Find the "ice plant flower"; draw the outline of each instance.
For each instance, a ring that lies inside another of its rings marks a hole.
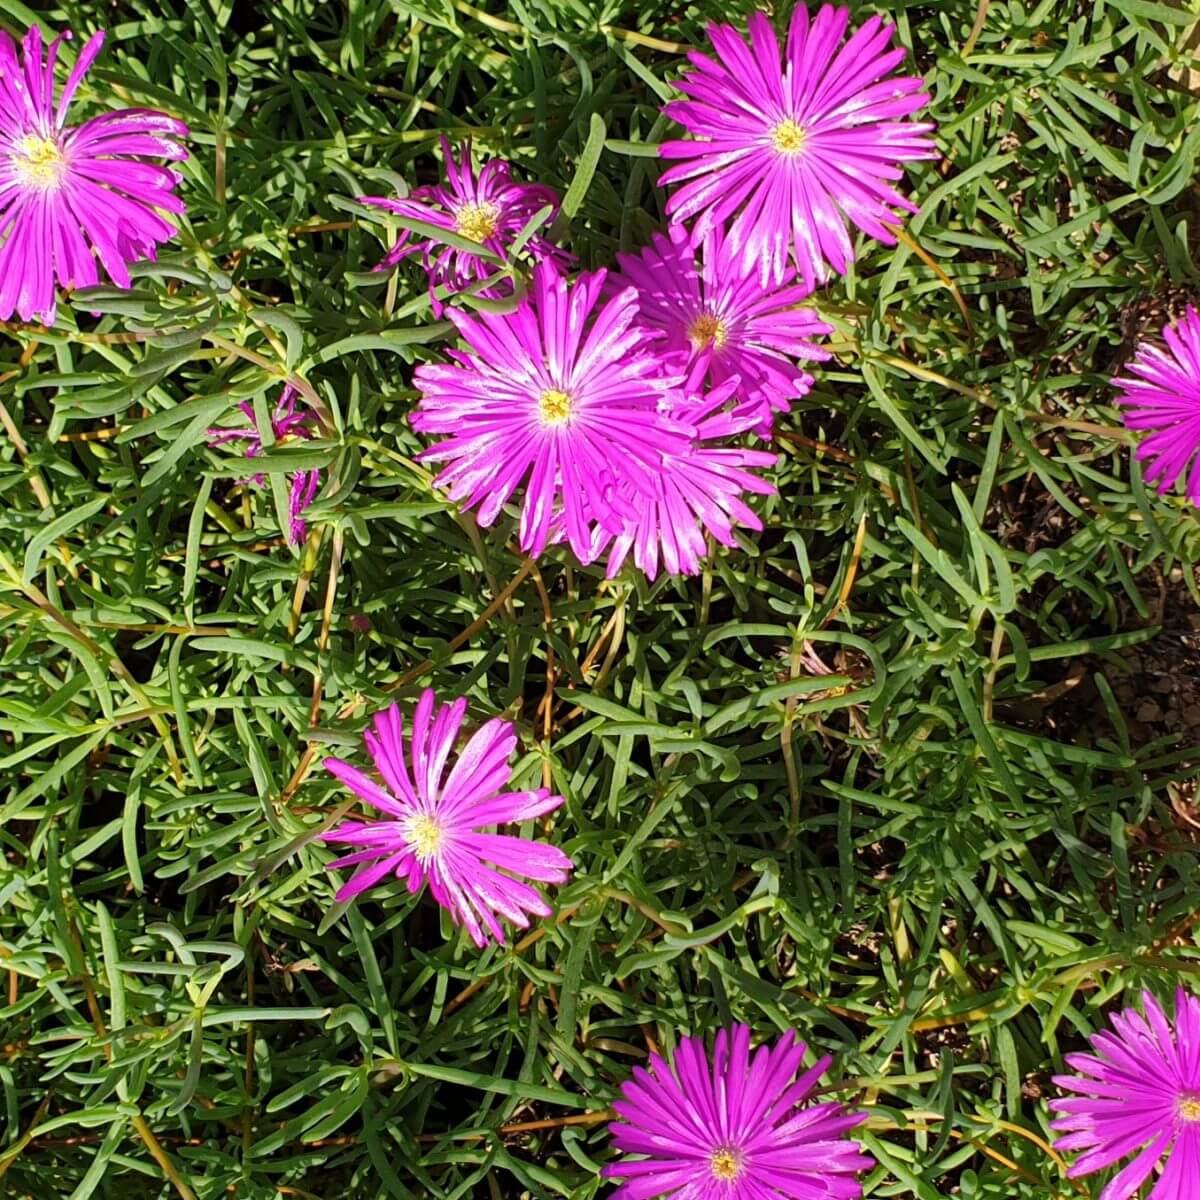
[[[490,526],[518,487],[525,485],[519,528],[521,549],[536,556],[560,532],[581,561],[590,562],[596,525],[620,535],[624,518],[635,516],[623,499],[628,488],[652,496],[664,454],[683,454],[690,444],[691,427],[667,416],[661,407],[682,379],[665,373],[659,357],[651,352],[649,331],[637,323],[637,295],[631,287],[603,302],[604,271],[583,275],[570,285],[545,261],[536,268],[530,293],[512,313],[448,314],[471,351],[452,353],[452,364],[423,364],[413,374],[422,399],[410,422],[420,433],[445,436],[420,457],[448,464],[436,479],[452,500],[477,511],[480,524]]]
[[[696,220],[695,231],[701,238],[714,228],[727,227],[730,251],[758,269],[763,280],[782,275],[790,250],[807,287],[827,279],[829,267],[843,274],[855,256],[845,220],[888,245],[894,244],[895,209],[917,210],[893,185],[902,175],[901,163],[937,156],[929,124],[904,120],[929,101],[920,77],[892,77],[906,52],[889,48],[894,28],[873,15],[842,44],[849,23],[849,10],[824,4],[812,19],[804,2],[794,7],[783,51],[767,16],[756,12],[749,17],[749,43],[730,25],[710,24],[707,30],[717,59],[696,51],[688,53],[693,69],[677,85],[687,99],[669,102],[663,111],[690,132],[692,139],[667,141],[659,148],[662,158],[681,161],[661,175],[663,186],[681,184],[668,201],[667,212],[680,221]]]
[[[313,418],[310,413],[296,411],[298,392],[289,384],[284,389],[271,416],[272,432],[276,446],[314,437]],[[319,469],[307,469],[295,472],[290,479],[289,504],[290,525],[287,538],[291,544],[300,544],[308,531],[302,513],[313,500],[319,485]],[[251,401],[244,401],[237,405],[249,422],[248,426],[231,428],[214,428],[208,430],[210,445],[217,446],[237,442],[243,443],[245,457],[258,457],[264,450]],[[260,472],[250,479],[261,487],[266,478]]]
[[[1113,381],[1119,392],[1117,403],[1124,407],[1123,419],[1126,426],[1135,431],[1152,430],[1136,449],[1135,458],[1147,462],[1146,481],[1156,485],[1160,494],[1169,491],[1186,471],[1186,494],[1192,505],[1200,507],[1200,314],[1191,306],[1178,325],[1164,328],[1165,347],[1143,345],[1129,366],[1127,375]]]
[[[156,246],[174,236],[175,227],[161,212],[182,213],[185,205],[174,193],[181,176],[173,170],[149,159],[183,160],[187,153],[174,139],[187,136],[187,125],[164,113],[142,109],[114,110],[70,128],[65,124],[67,110],[81,82],[100,51],[105,34],[98,32],[84,44],[55,104],[53,70],[65,35],[52,42],[44,56],[40,30],[35,24],[24,37],[21,60],[12,39],[0,30],[0,321],[17,313],[23,322],[36,318],[53,325],[56,314],[55,280],[66,289],[97,285],[101,267],[118,287],[129,287],[128,263],[155,256]]]
[[[754,422],[753,416],[731,412],[725,406],[740,384],[736,376],[703,397],[681,393],[675,405],[695,426],[695,436],[685,452],[665,455],[651,495],[628,489],[627,502],[634,514],[625,520],[621,534],[611,538],[604,530],[596,531],[600,546],[611,543],[606,572],[610,578],[616,575],[632,550],[635,565],[652,581],[661,565],[669,575],[697,574],[707,553],[706,533],[725,546],[736,547],[734,525],[761,531],[762,521],[743,499],[743,493],[774,494],[775,488],[753,472],[774,465],[775,454],[743,448],[735,442]]]
[[[668,235],[656,234],[638,254],[617,254],[621,274],[610,280],[610,285],[627,284],[637,288],[641,320],[659,333],[661,351],[687,378],[688,386],[720,385],[734,375],[740,377],[738,412],[751,417],[762,435],[769,436],[774,414],[788,411],[789,401],[807,393],[813,380],[794,360],[827,360],[831,355],[814,340],[833,331],[812,309],[801,306],[812,290],[797,282],[790,266],[779,280],[764,288],[756,265],[730,253],[719,229],[696,248],[684,229],[677,224]]]
[[[643,1200],[668,1196],[704,1200],[852,1200],[863,1195],[856,1173],[874,1165],[845,1134],[865,1117],[845,1112],[838,1103],[803,1104],[831,1060],[827,1056],[801,1072],[806,1046],[789,1031],[772,1046],[761,1045],[751,1056],[749,1027],[738,1025],[717,1034],[710,1060],[699,1037],[683,1037],[670,1066],[657,1054],[650,1055],[651,1071],[635,1066],[633,1080],[622,1085],[623,1098],[612,1105],[621,1120],[610,1126],[615,1147],[626,1153],[645,1157],[625,1158],[603,1167],[604,1177],[625,1179],[610,1200]]]
[[[1051,1126],[1062,1134],[1054,1144],[1059,1151],[1083,1151],[1068,1171],[1070,1177],[1085,1176],[1107,1168],[1137,1152],[1099,1194],[1099,1200],[1130,1200],[1156,1169],[1160,1172],[1147,1200],[1194,1200],[1200,1181],[1200,999],[1179,988],[1176,995],[1174,1028],[1154,996],[1143,993],[1144,1016],[1131,1007],[1111,1017],[1112,1031],[1098,1032],[1090,1040],[1093,1053],[1068,1055],[1066,1062],[1078,1074],[1054,1078],[1056,1086],[1075,1095],[1050,1101],[1050,1107],[1058,1116]]]
[[[561,202],[552,187],[513,180],[511,164],[501,159],[490,159],[475,173],[469,144],[463,147],[457,163],[447,138],[440,138],[446,173],[445,184],[417,186],[406,198],[359,197],[361,203],[376,206],[466,239],[502,262],[507,262],[514,242],[533,217],[547,205],[553,211],[524,247],[533,258],[566,265],[573,258],[546,238],[541,231],[547,229],[556,216]],[[427,272],[435,315],[440,315],[442,306],[435,289],[442,286],[452,293],[489,278],[497,269],[496,264],[475,251],[403,230],[376,270],[390,270],[408,255],[418,254]],[[487,298],[510,294],[511,286],[484,289],[479,293]]]
[[[357,896],[390,874],[406,879],[409,892],[416,893],[427,880],[434,897],[481,948],[492,938],[503,945],[505,938],[500,916],[525,929],[529,915],[548,916],[551,910],[535,889],[514,875],[556,885],[566,880],[573,864],[563,852],[550,844],[482,831],[487,826],[530,820],[555,810],[565,802],[544,788],[519,792],[502,792],[512,773],[508,763],[517,743],[512,724],[499,718],[488,721],[470,737],[447,774],[446,770],[468,706],[464,697],[436,707],[433,690],[425,690],[414,712],[410,742],[406,747],[401,716],[395,703],[375,716],[364,736],[366,749],[382,780],[381,784],[340,758],[327,757],[323,765],[358,797],[387,818],[379,821],[347,821],[322,836],[327,841],[361,848],[329,864],[332,868],[370,863],[339,889],[338,901]]]

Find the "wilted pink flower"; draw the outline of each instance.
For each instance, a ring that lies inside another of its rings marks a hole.
[[[663,158],[685,160],[662,174],[663,185],[682,184],[668,202],[667,211],[680,221],[696,218],[695,233],[701,238],[717,227],[727,227],[729,249],[765,280],[782,277],[790,250],[806,285],[811,288],[828,277],[827,264],[844,274],[854,255],[845,220],[888,245],[893,244],[894,209],[917,209],[891,185],[902,177],[901,163],[937,156],[928,124],[903,120],[929,101],[920,77],[888,77],[904,58],[904,49],[888,49],[894,28],[873,15],[840,46],[849,22],[848,9],[822,5],[812,22],[803,1],[794,6],[784,53],[766,15],[754,12],[749,19],[749,46],[731,25],[709,24],[708,31],[717,59],[695,51],[688,55],[694,69],[677,86],[689,99],[668,103],[663,110],[697,139],[668,141],[659,148]]]
[[[274,444],[279,445],[299,439],[308,439],[314,436],[312,414],[295,410],[298,393],[291,384],[285,386],[271,417]],[[301,515],[314,498],[319,485],[319,469],[307,469],[295,472],[290,479],[289,509],[290,513],[289,542],[295,544],[302,542],[306,534],[307,526]],[[252,402],[244,401],[237,406],[249,421],[248,427],[228,428],[215,428],[208,430],[210,444],[216,446],[238,441],[243,442],[245,457],[258,457],[263,451],[262,439],[256,424]],[[260,473],[251,477],[252,481],[261,486],[266,478]]]
[[[582,275],[570,286],[545,261],[536,268],[531,292],[512,313],[449,314],[472,352],[451,352],[454,363],[419,365],[413,377],[423,396],[410,421],[418,432],[446,436],[420,457],[449,463],[435,481],[466,508],[477,508],[480,525],[491,525],[519,486],[526,485],[520,520],[520,546],[537,555],[560,532],[582,562],[590,561],[597,524],[617,536],[625,518],[637,517],[624,498],[630,489],[653,496],[665,455],[686,453],[693,430],[660,410],[681,379],[664,373],[661,358],[651,352],[649,331],[636,323],[637,296],[630,288],[601,303],[605,272]]]
[[[606,570],[609,577],[615,576],[632,550],[635,565],[651,580],[656,577],[660,562],[667,574],[697,574],[707,553],[706,532],[723,545],[736,548],[734,525],[761,531],[763,523],[743,499],[743,493],[774,494],[776,488],[753,473],[755,469],[773,466],[777,457],[772,453],[750,450],[736,444],[736,439],[754,423],[753,417],[727,411],[726,406],[738,383],[735,377],[703,397],[681,394],[676,402],[680,413],[686,413],[696,432],[691,443],[683,453],[666,454],[650,495],[627,489],[626,500],[634,515],[626,519],[621,534],[611,538],[602,530],[597,531],[599,546],[612,542]]]
[[[1054,1144],[1059,1151],[1084,1151],[1069,1169],[1069,1177],[1085,1176],[1110,1167],[1129,1155],[1137,1155],[1106,1184],[1099,1200],[1129,1200],[1156,1169],[1161,1173],[1147,1200],[1194,1200],[1200,1186],[1200,1000],[1181,989],[1177,990],[1174,1029],[1156,999],[1150,993],[1143,993],[1144,1017],[1131,1007],[1111,1017],[1113,1032],[1099,1032],[1090,1039],[1094,1053],[1068,1055],[1066,1061],[1079,1074],[1054,1078],[1055,1085],[1077,1095],[1050,1101],[1050,1108],[1060,1116],[1051,1125],[1062,1134]]]
[[[161,112],[130,108],[105,113],[75,127],[65,127],[66,112],[77,88],[100,51],[105,35],[99,31],[83,46],[55,105],[53,73],[62,37],[52,42],[44,58],[40,31],[35,24],[24,37],[21,62],[12,39],[0,30],[0,321],[16,312],[25,322],[36,317],[52,325],[56,315],[55,278],[64,289],[97,285],[100,266],[119,287],[129,287],[128,262],[155,257],[157,244],[173,237],[176,227],[156,210],[183,213],[185,205],[173,192],[181,177],[176,171],[151,163],[149,158],[184,159],[187,152],[172,139],[187,136],[187,125]]]
[[[690,1200],[855,1200],[863,1194],[856,1174],[874,1165],[845,1134],[864,1120],[863,1114],[848,1114],[835,1102],[803,1105],[831,1060],[826,1056],[798,1076],[807,1047],[789,1031],[774,1044],[749,1053],[750,1031],[744,1024],[717,1033],[710,1061],[700,1037],[684,1037],[671,1065],[652,1052],[650,1072],[636,1066],[613,1108],[623,1120],[610,1126],[615,1148],[633,1156],[603,1167],[604,1177],[625,1179],[609,1200],[650,1200],[655,1197],[686,1197]]]
[[[1131,430],[1154,430],[1137,448],[1135,458],[1148,463],[1144,478],[1164,493],[1171,489],[1186,471],[1186,494],[1191,504],[1200,507],[1200,331],[1200,314],[1191,306],[1177,326],[1163,329],[1166,349],[1150,345],[1143,346],[1128,367],[1129,375],[1113,380],[1120,392],[1116,402],[1124,407],[1123,421]]]
[[[406,747],[399,710],[395,704],[376,715],[364,736],[367,752],[383,780],[383,786],[344,761],[329,756],[323,765],[365,802],[389,818],[372,822],[346,821],[324,836],[324,840],[363,848],[330,864],[335,867],[372,863],[339,889],[337,900],[355,897],[390,874],[406,879],[409,892],[416,893],[427,879],[433,896],[482,948],[490,938],[505,943],[500,916],[525,929],[529,915],[548,916],[551,910],[536,890],[513,875],[555,884],[564,883],[574,864],[553,845],[482,831],[484,827],[530,820],[557,809],[565,800],[543,788],[521,792],[502,792],[512,773],[507,763],[518,742],[511,723],[493,718],[472,734],[447,776],[446,769],[466,712],[465,698],[436,708],[433,690],[425,690],[414,713],[410,745]]]
[[[461,159],[456,164],[448,139],[440,138],[447,177],[447,184],[418,186],[404,199],[360,196],[360,203],[372,205],[460,236],[508,263],[511,246],[533,217],[547,205],[554,210],[540,228],[547,229],[559,210],[559,198],[551,187],[513,181],[509,162],[490,158],[475,174],[468,143],[461,151]],[[386,271],[411,254],[418,253],[427,272],[435,315],[443,308],[434,290],[443,285],[451,292],[462,291],[473,282],[487,280],[498,267],[476,253],[430,237],[423,237],[403,229],[390,251],[376,269]],[[562,264],[572,261],[572,256],[549,241],[539,229],[524,246],[533,259]],[[482,290],[479,294],[486,297],[510,295],[512,284]]]
[[[697,390],[706,381],[717,386],[736,374],[739,378],[737,414],[750,417],[762,435],[769,436],[774,412],[787,412],[790,400],[807,394],[813,380],[793,360],[827,360],[831,355],[814,340],[833,331],[812,309],[800,307],[812,289],[798,283],[790,266],[779,280],[764,288],[757,266],[731,254],[719,229],[696,248],[683,227],[673,226],[669,237],[657,233],[637,255],[617,254],[621,274],[610,279],[610,286],[632,285],[638,292],[640,320],[660,333],[659,347],[675,370],[686,375],[688,386]]]

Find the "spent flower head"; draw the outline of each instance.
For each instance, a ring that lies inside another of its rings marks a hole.
[[[297,410],[298,391],[290,384],[285,386],[271,416],[271,425],[275,446],[315,436],[313,414]],[[320,471],[314,468],[293,472],[289,482],[289,543],[298,544],[306,537],[307,527],[302,515],[315,496],[319,486]],[[237,406],[250,423],[246,426],[208,429],[209,444],[215,446],[238,442],[243,443],[245,457],[256,458],[263,453],[262,438],[256,423],[253,406],[250,401],[242,401]],[[261,472],[248,479],[261,486],[266,479]]]

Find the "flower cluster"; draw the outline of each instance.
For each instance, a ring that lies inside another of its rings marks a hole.
[[[660,561],[675,571],[697,571],[707,532],[731,544],[733,522],[759,529],[758,517],[739,499],[743,490],[772,491],[751,472],[774,462],[774,456],[728,442],[751,423],[722,409],[735,389],[726,383],[708,392],[686,390],[682,373],[667,373],[661,357],[650,351],[654,335],[638,321],[638,295],[632,287],[605,298],[605,272],[588,273],[569,283],[544,261],[535,268],[530,298],[510,313],[469,315],[457,309],[450,314],[469,350],[452,354],[452,363],[423,365],[414,374],[424,399],[411,421],[420,432],[444,435],[422,457],[447,464],[437,479],[453,499],[477,510],[480,523],[490,525],[519,486],[523,488],[519,535],[522,548],[537,555],[552,541],[565,541],[582,562],[591,562],[609,548],[609,573],[614,573],[633,546],[636,562],[652,578]]]
[[[447,185],[420,187],[407,199],[364,198],[411,221],[381,266],[419,252],[435,297],[470,286],[484,296],[511,295],[514,245],[519,241],[536,264],[528,293],[514,294],[511,311],[449,314],[468,349],[414,373],[421,400],[411,424],[438,440],[423,456],[444,466],[436,482],[487,526],[520,494],[519,545],[533,555],[561,541],[585,564],[606,555],[610,576],[630,557],[645,575],[697,573],[711,540],[735,547],[737,530],[763,528],[747,498],[775,491],[758,473],[774,464],[774,456],[747,443],[771,437],[774,421],[813,386],[804,364],[829,358],[819,339],[833,331],[804,302],[833,269],[844,272],[854,257],[844,222],[891,244],[895,209],[913,208],[893,187],[904,163],[935,155],[928,125],[903,120],[928,101],[920,79],[892,77],[905,51],[891,48],[893,29],[873,17],[847,39],[848,12],[825,5],[811,21],[804,3],[796,5],[783,49],[763,13],[749,19],[749,44],[728,25],[708,27],[717,60],[692,52],[693,71],[678,85],[687,98],[663,109],[694,136],[661,145],[662,157],[684,161],[663,173],[663,184],[682,184],[666,205],[675,223],[635,254],[618,254],[615,271],[564,277],[565,256],[542,236],[535,215],[555,213],[558,200],[542,186],[514,183],[508,163],[490,161],[475,175],[466,150],[457,162],[443,140]]]

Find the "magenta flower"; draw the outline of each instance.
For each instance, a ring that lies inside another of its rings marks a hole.
[[[1104,1170],[1137,1151],[1136,1156],[1107,1183],[1098,1200],[1130,1200],[1156,1168],[1161,1172],[1147,1200],[1194,1200],[1200,1180],[1200,1000],[1179,988],[1177,992],[1174,1030],[1156,999],[1148,993],[1143,994],[1144,1017],[1131,1007],[1111,1017],[1113,1031],[1096,1033],[1090,1040],[1094,1053],[1068,1055],[1066,1061],[1079,1074],[1054,1078],[1055,1085],[1076,1095],[1050,1101],[1051,1109],[1059,1115],[1051,1127],[1063,1133],[1054,1144],[1059,1151],[1084,1150],[1067,1173],[1073,1178]]]
[[[1128,368],[1130,375],[1112,381],[1121,392],[1116,402],[1125,407],[1123,422],[1132,430],[1154,430],[1139,446],[1134,457],[1147,462],[1146,481],[1157,486],[1160,495],[1169,491],[1186,471],[1186,493],[1191,504],[1200,507],[1200,395],[1200,314],[1192,306],[1176,327],[1168,326],[1162,331],[1167,347],[1143,346]]]
[[[662,173],[662,185],[681,184],[666,206],[677,220],[696,220],[697,237],[727,226],[729,250],[765,281],[783,276],[790,250],[809,289],[828,277],[827,265],[844,274],[855,255],[844,221],[891,246],[894,209],[918,210],[891,185],[902,177],[901,163],[937,156],[928,124],[903,120],[929,101],[919,77],[888,78],[904,57],[904,49],[889,49],[894,28],[873,15],[839,47],[848,25],[849,10],[823,4],[812,21],[802,1],[793,10],[784,54],[767,16],[755,12],[749,19],[749,46],[731,25],[709,24],[708,33],[718,59],[691,51],[693,70],[677,86],[689,99],[668,103],[663,110],[698,140],[668,141],[659,148],[662,158],[684,160]]]
[[[492,938],[503,945],[505,938],[499,916],[526,929],[529,915],[546,916],[552,912],[537,891],[514,875],[554,884],[564,883],[574,864],[554,845],[480,831],[483,827],[530,820],[557,809],[565,800],[543,788],[524,792],[501,792],[512,772],[507,764],[517,742],[511,723],[493,718],[472,734],[447,776],[445,771],[466,711],[465,698],[435,708],[434,692],[425,690],[414,713],[408,769],[401,717],[396,704],[377,714],[364,736],[367,752],[384,781],[382,786],[340,758],[326,757],[323,765],[361,799],[390,818],[371,822],[347,821],[323,836],[324,840],[363,848],[329,864],[331,868],[371,862],[337,892],[338,901],[355,897],[390,874],[405,879],[412,894],[427,880],[434,897],[481,948]]]
[[[447,231],[473,242],[504,262],[509,262],[509,252],[515,240],[535,214],[548,205],[554,210],[540,229],[547,229],[559,210],[559,196],[546,185],[522,183],[512,180],[510,163],[499,159],[488,160],[475,174],[468,143],[461,151],[461,160],[456,164],[447,138],[440,138],[447,176],[445,185],[426,185],[415,188],[406,199],[360,196],[359,201]],[[487,280],[497,268],[494,264],[474,253],[432,238],[423,238],[403,229],[390,251],[375,270],[389,270],[407,256],[418,252],[428,275],[435,316],[443,309],[434,289],[443,285],[451,292],[461,291],[475,281]],[[561,265],[574,259],[538,232],[529,239],[524,248],[537,261],[544,260]],[[510,285],[483,289],[479,294],[486,297],[501,297],[512,293]]]
[[[187,136],[187,125],[161,112],[130,108],[105,113],[75,127],[65,127],[66,113],[77,88],[101,49],[105,33],[97,32],[81,50],[55,105],[54,70],[59,48],[67,34],[53,41],[43,59],[41,33],[35,24],[24,37],[21,62],[12,39],[0,30],[0,321],[16,312],[24,322],[37,317],[52,325],[56,315],[55,280],[66,289],[96,286],[100,266],[120,288],[131,284],[126,264],[142,258],[154,259],[157,244],[173,237],[176,227],[156,210],[182,214],[185,205],[173,192],[181,177],[176,171],[150,162],[149,158],[184,159],[187,152],[172,139]]]
[[[681,395],[677,411],[686,412],[696,431],[692,444],[681,454],[666,454],[650,495],[627,489],[626,500],[635,515],[626,519],[621,533],[613,538],[598,528],[596,550],[612,541],[606,571],[610,578],[617,574],[632,548],[635,564],[651,581],[656,577],[660,560],[668,575],[697,574],[707,553],[706,532],[726,547],[736,547],[733,525],[761,531],[763,523],[742,498],[743,493],[774,494],[776,489],[753,473],[753,469],[774,466],[776,455],[729,443],[754,423],[754,416],[723,410],[739,382],[734,378],[712,391],[706,398]]]
[[[609,282],[637,288],[641,320],[660,333],[660,348],[675,370],[687,375],[689,387],[698,387],[705,381],[717,386],[736,374],[740,379],[737,413],[750,416],[763,436],[769,436],[774,412],[787,412],[790,400],[806,394],[812,385],[811,377],[795,365],[793,359],[827,360],[831,355],[813,340],[833,331],[812,309],[800,307],[812,289],[795,282],[795,272],[788,268],[778,282],[764,289],[757,267],[730,253],[719,229],[696,249],[681,226],[673,226],[668,237],[657,233],[638,255],[617,254],[622,273]]]
[[[612,1105],[623,1121],[610,1126],[616,1148],[642,1158],[626,1158],[602,1168],[605,1177],[626,1179],[610,1200],[647,1200],[674,1195],[692,1200],[852,1200],[863,1194],[855,1174],[874,1165],[845,1134],[864,1119],[863,1114],[847,1114],[836,1102],[801,1106],[831,1061],[827,1056],[798,1076],[807,1047],[789,1031],[774,1044],[749,1053],[750,1029],[743,1024],[718,1032],[710,1061],[700,1037],[684,1037],[670,1067],[659,1055],[651,1054],[652,1071],[634,1067],[634,1079],[622,1086],[623,1099]]]
[[[683,454],[690,444],[691,427],[660,411],[681,379],[664,373],[661,358],[651,352],[649,332],[637,323],[637,295],[631,288],[601,303],[605,273],[584,274],[569,286],[545,261],[536,267],[530,295],[511,313],[470,315],[456,310],[449,315],[472,352],[452,352],[453,364],[418,366],[413,377],[423,396],[410,421],[419,432],[447,436],[420,457],[449,463],[435,481],[466,508],[478,508],[479,524],[490,526],[519,486],[526,485],[520,520],[520,547],[535,556],[560,533],[583,562],[590,562],[597,523],[614,536],[622,533],[624,518],[637,517],[624,498],[630,490],[653,496],[665,454]]]
[[[289,384],[284,389],[271,416],[272,432],[276,446],[314,437],[313,418],[309,412],[296,412],[297,390]],[[290,479],[289,510],[290,514],[289,543],[298,544],[306,538],[307,526],[301,515],[314,498],[319,485],[319,469],[308,469],[295,472]],[[256,422],[252,402],[244,401],[237,405],[249,422],[248,427],[208,429],[209,444],[215,446],[237,441],[243,442],[245,457],[258,457],[263,451],[262,440]],[[260,472],[249,479],[261,486],[266,479]]]

